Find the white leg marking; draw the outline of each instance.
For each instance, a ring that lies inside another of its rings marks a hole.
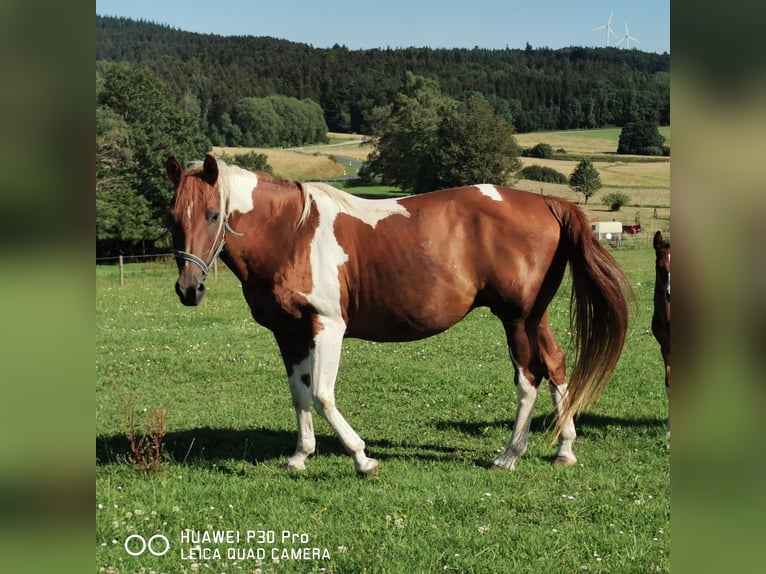
[[[365,443],[344,418],[336,406],[334,389],[340,361],[341,349],[345,327],[344,323],[320,318],[323,328],[314,338],[315,348],[312,353],[313,393],[314,405],[318,413],[328,421],[338,436],[345,449],[353,458],[357,473],[364,475],[372,475],[377,474],[378,465],[377,461],[364,455]]]
[[[289,381],[293,405],[296,413],[298,433],[298,439],[295,453],[290,457],[286,465],[289,470],[305,470],[305,459],[315,451],[316,444],[311,411],[312,399],[312,392],[310,386],[305,383],[311,381],[311,359],[308,357],[300,363],[294,366]]]
[[[576,433],[573,418],[571,416],[565,421],[561,421],[561,433],[559,437],[559,446],[554,463],[566,466],[570,466],[575,464],[577,460],[573,452],[573,443],[576,437]],[[567,384],[556,385],[551,383],[550,390],[553,403],[555,407],[557,417],[560,419],[567,394]]]
[[[670,386],[665,386],[668,403],[668,414],[667,421],[666,438],[670,438],[670,434],[671,430],[670,425]]]
[[[523,455],[527,448],[529,431],[533,411],[537,396],[537,389],[528,381],[519,365],[511,353],[511,358],[516,371],[516,383],[519,400],[513,432],[505,453],[494,461],[494,467],[513,469],[518,458]]]
[[[666,293],[667,297],[670,297],[671,291],[670,283],[671,279],[671,273],[672,272],[668,271],[668,276],[666,288]],[[671,255],[669,252],[667,255],[668,263],[670,264]]]

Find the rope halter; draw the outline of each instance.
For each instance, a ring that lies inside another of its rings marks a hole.
[[[220,228],[219,233],[221,240],[216,250],[209,263],[205,263],[202,259],[191,253],[181,250],[172,250],[177,261],[181,261],[185,260],[195,263],[203,272],[203,281],[207,276],[212,266],[223,250],[225,245],[225,236],[227,230],[235,236],[241,237],[245,234],[234,231],[230,226],[228,222],[228,214],[224,219],[224,223]]]

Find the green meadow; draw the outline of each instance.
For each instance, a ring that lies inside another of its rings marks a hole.
[[[209,277],[207,297],[199,308],[183,308],[174,293],[175,265],[169,261],[126,265],[124,286],[120,288],[117,266],[96,266],[96,573],[274,572],[377,573],[477,573],[668,572],[670,560],[669,442],[664,436],[667,409],[660,352],[650,332],[654,252],[645,248],[613,251],[634,286],[637,302],[626,346],[611,382],[598,402],[576,419],[578,464],[570,469],[551,466],[551,402],[546,386],[541,387],[528,450],[513,472],[489,471],[487,466],[508,443],[517,405],[512,369],[500,324],[486,309],[476,310],[450,331],[426,340],[403,344],[381,344],[348,339],[344,347],[337,389],[338,406],[381,464],[378,478],[360,479],[327,423],[315,415],[317,450],[302,474],[281,469],[296,444],[295,418],[284,370],[271,333],[253,322],[236,278],[221,265],[217,278]],[[131,453],[129,436],[158,436],[158,415],[165,419],[157,468],[147,470]],[[566,279],[549,312],[562,348],[568,345],[569,286]],[[143,552],[142,542],[156,536]]]

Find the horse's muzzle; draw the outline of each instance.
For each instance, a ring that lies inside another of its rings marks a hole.
[[[204,282],[194,275],[182,275],[175,284],[175,289],[182,304],[186,306],[197,306],[201,301],[205,293],[206,289]]]

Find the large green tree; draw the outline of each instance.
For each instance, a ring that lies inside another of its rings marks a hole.
[[[383,182],[416,193],[428,192],[436,189],[485,182],[506,183],[521,166],[517,156],[519,151],[513,136],[513,128],[502,116],[498,115],[482,96],[471,96],[463,105],[443,95],[436,80],[421,77],[407,72],[401,91],[397,96],[388,117],[379,123],[379,135],[375,147],[362,173],[380,177]]]
[[[157,239],[159,231],[153,220],[150,204],[144,196],[136,192],[135,168],[127,123],[108,107],[98,107],[96,111],[96,242],[102,246],[102,255],[106,245],[120,250],[120,246],[136,244],[143,241]]]
[[[154,241],[166,235],[163,222],[174,193],[165,176],[164,162],[170,154],[188,160],[200,158],[210,149],[210,142],[201,132],[197,117],[171,102],[164,82],[148,69],[126,64],[114,64],[100,71],[97,85],[97,249],[101,254],[149,249]]]
[[[380,132],[374,149],[368,158],[364,172],[379,176],[384,183],[397,186],[417,193],[434,190],[438,187],[439,177],[436,169],[439,126],[443,118],[454,113],[457,106],[456,101],[441,94],[437,81],[407,72],[400,92],[395,99],[388,118],[380,122]]]
[[[617,153],[622,154],[653,155],[662,155],[662,149],[665,139],[660,133],[656,124],[649,121],[636,121],[625,124],[622,129],[619,138]]]
[[[502,117],[497,114],[482,96],[473,96],[455,112],[444,117],[439,126],[437,141],[436,157],[437,187],[441,188],[461,186],[484,182],[502,184],[507,184],[522,166],[518,158],[519,148],[515,141],[513,127]]]
[[[237,104],[235,110],[235,117],[242,134],[238,143],[243,146],[250,147],[256,147],[270,145],[280,145],[285,123],[266,98],[247,97],[240,100]]]

